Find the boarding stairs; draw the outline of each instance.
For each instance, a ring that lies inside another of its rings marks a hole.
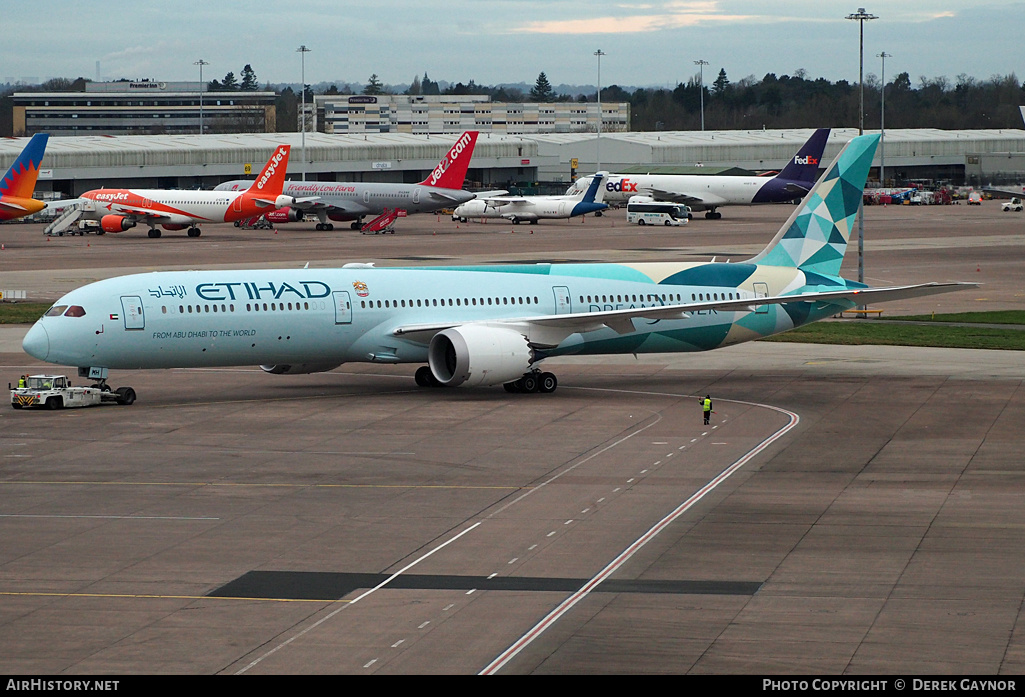
[[[68,228],[72,225],[77,222],[84,212],[92,210],[92,201],[84,201],[78,203],[72,204],[65,208],[62,214],[52,222],[44,229],[43,234],[47,236],[57,235],[62,237]]]
[[[381,215],[361,227],[361,234],[394,234],[395,230],[393,224],[398,217],[406,217],[407,213],[404,209],[387,209],[386,207]]]

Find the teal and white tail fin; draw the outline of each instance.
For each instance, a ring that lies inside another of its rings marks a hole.
[[[865,135],[854,138],[837,156],[813,188],[766,248],[749,262],[765,265],[791,267],[827,276],[838,276],[856,216],[862,200],[863,190],[880,135]]]

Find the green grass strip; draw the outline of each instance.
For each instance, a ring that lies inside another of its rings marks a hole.
[[[1007,311],[971,312],[902,316],[880,316],[879,319],[886,320],[925,321],[988,324],[1002,324],[1025,325],[1025,311]]]
[[[52,306],[48,303],[29,303],[25,302],[11,303],[0,303],[0,324],[29,324],[35,322],[41,315]]]
[[[980,328],[956,326],[942,327],[923,325],[889,323],[873,320],[857,322],[818,322],[764,340],[767,341],[853,345],[890,345],[928,347],[1016,350],[1025,350],[1025,331],[1013,329]]]

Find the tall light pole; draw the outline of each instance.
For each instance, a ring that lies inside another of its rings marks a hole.
[[[864,21],[878,19],[877,16],[867,13],[864,8],[859,8],[857,13],[850,14],[845,19],[858,21],[860,30],[859,57],[859,76],[860,98],[859,123],[859,135],[864,134],[864,80],[863,76],[864,68]],[[859,205],[858,218],[858,279],[860,283],[864,283],[864,231],[863,208],[863,197]],[[864,305],[859,307],[864,310]]]
[[[703,66],[710,64],[702,59],[694,61],[694,63],[699,66],[699,83],[701,112],[701,131],[705,130],[703,98]]]
[[[200,85],[199,83],[200,100],[199,103],[200,107],[199,118],[199,133],[203,134],[203,94],[205,90],[205,85],[203,79],[203,66],[210,64],[202,58],[192,64],[199,66]]]
[[[302,44],[297,50],[301,55],[301,66],[302,74],[301,81],[302,103],[301,119],[302,127],[301,145],[303,162],[302,167],[302,181],[306,181],[306,175],[307,161],[305,145],[306,120],[305,101],[305,54],[312,51]]]
[[[880,184],[885,185],[885,89],[886,85],[885,78],[885,59],[893,56],[884,51],[876,55],[882,59],[881,100],[881,128],[880,151]]]
[[[596,151],[597,171],[601,171],[600,146],[600,142],[601,130],[603,118],[601,102],[601,84],[600,71],[601,57],[606,55],[600,48],[593,53],[597,58],[597,78],[598,82],[597,93],[598,117],[597,130]]]

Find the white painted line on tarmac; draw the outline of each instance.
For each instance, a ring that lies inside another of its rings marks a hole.
[[[775,406],[745,402],[736,402],[770,409],[788,416],[790,421],[739,458],[687,499],[614,558],[611,562],[579,590],[568,597],[532,628],[498,656],[478,674],[492,676],[548,629],[624,564],[641,548],[749,461],[796,426],[801,419],[797,414]]]
[[[331,619],[340,612],[353,605],[380,589],[405,572],[464,536],[481,525],[482,521],[478,521],[434,548],[401,569],[397,571],[373,588],[366,591],[348,603],[343,605],[290,637],[258,657],[236,672],[236,675],[243,674],[266,659]]]

